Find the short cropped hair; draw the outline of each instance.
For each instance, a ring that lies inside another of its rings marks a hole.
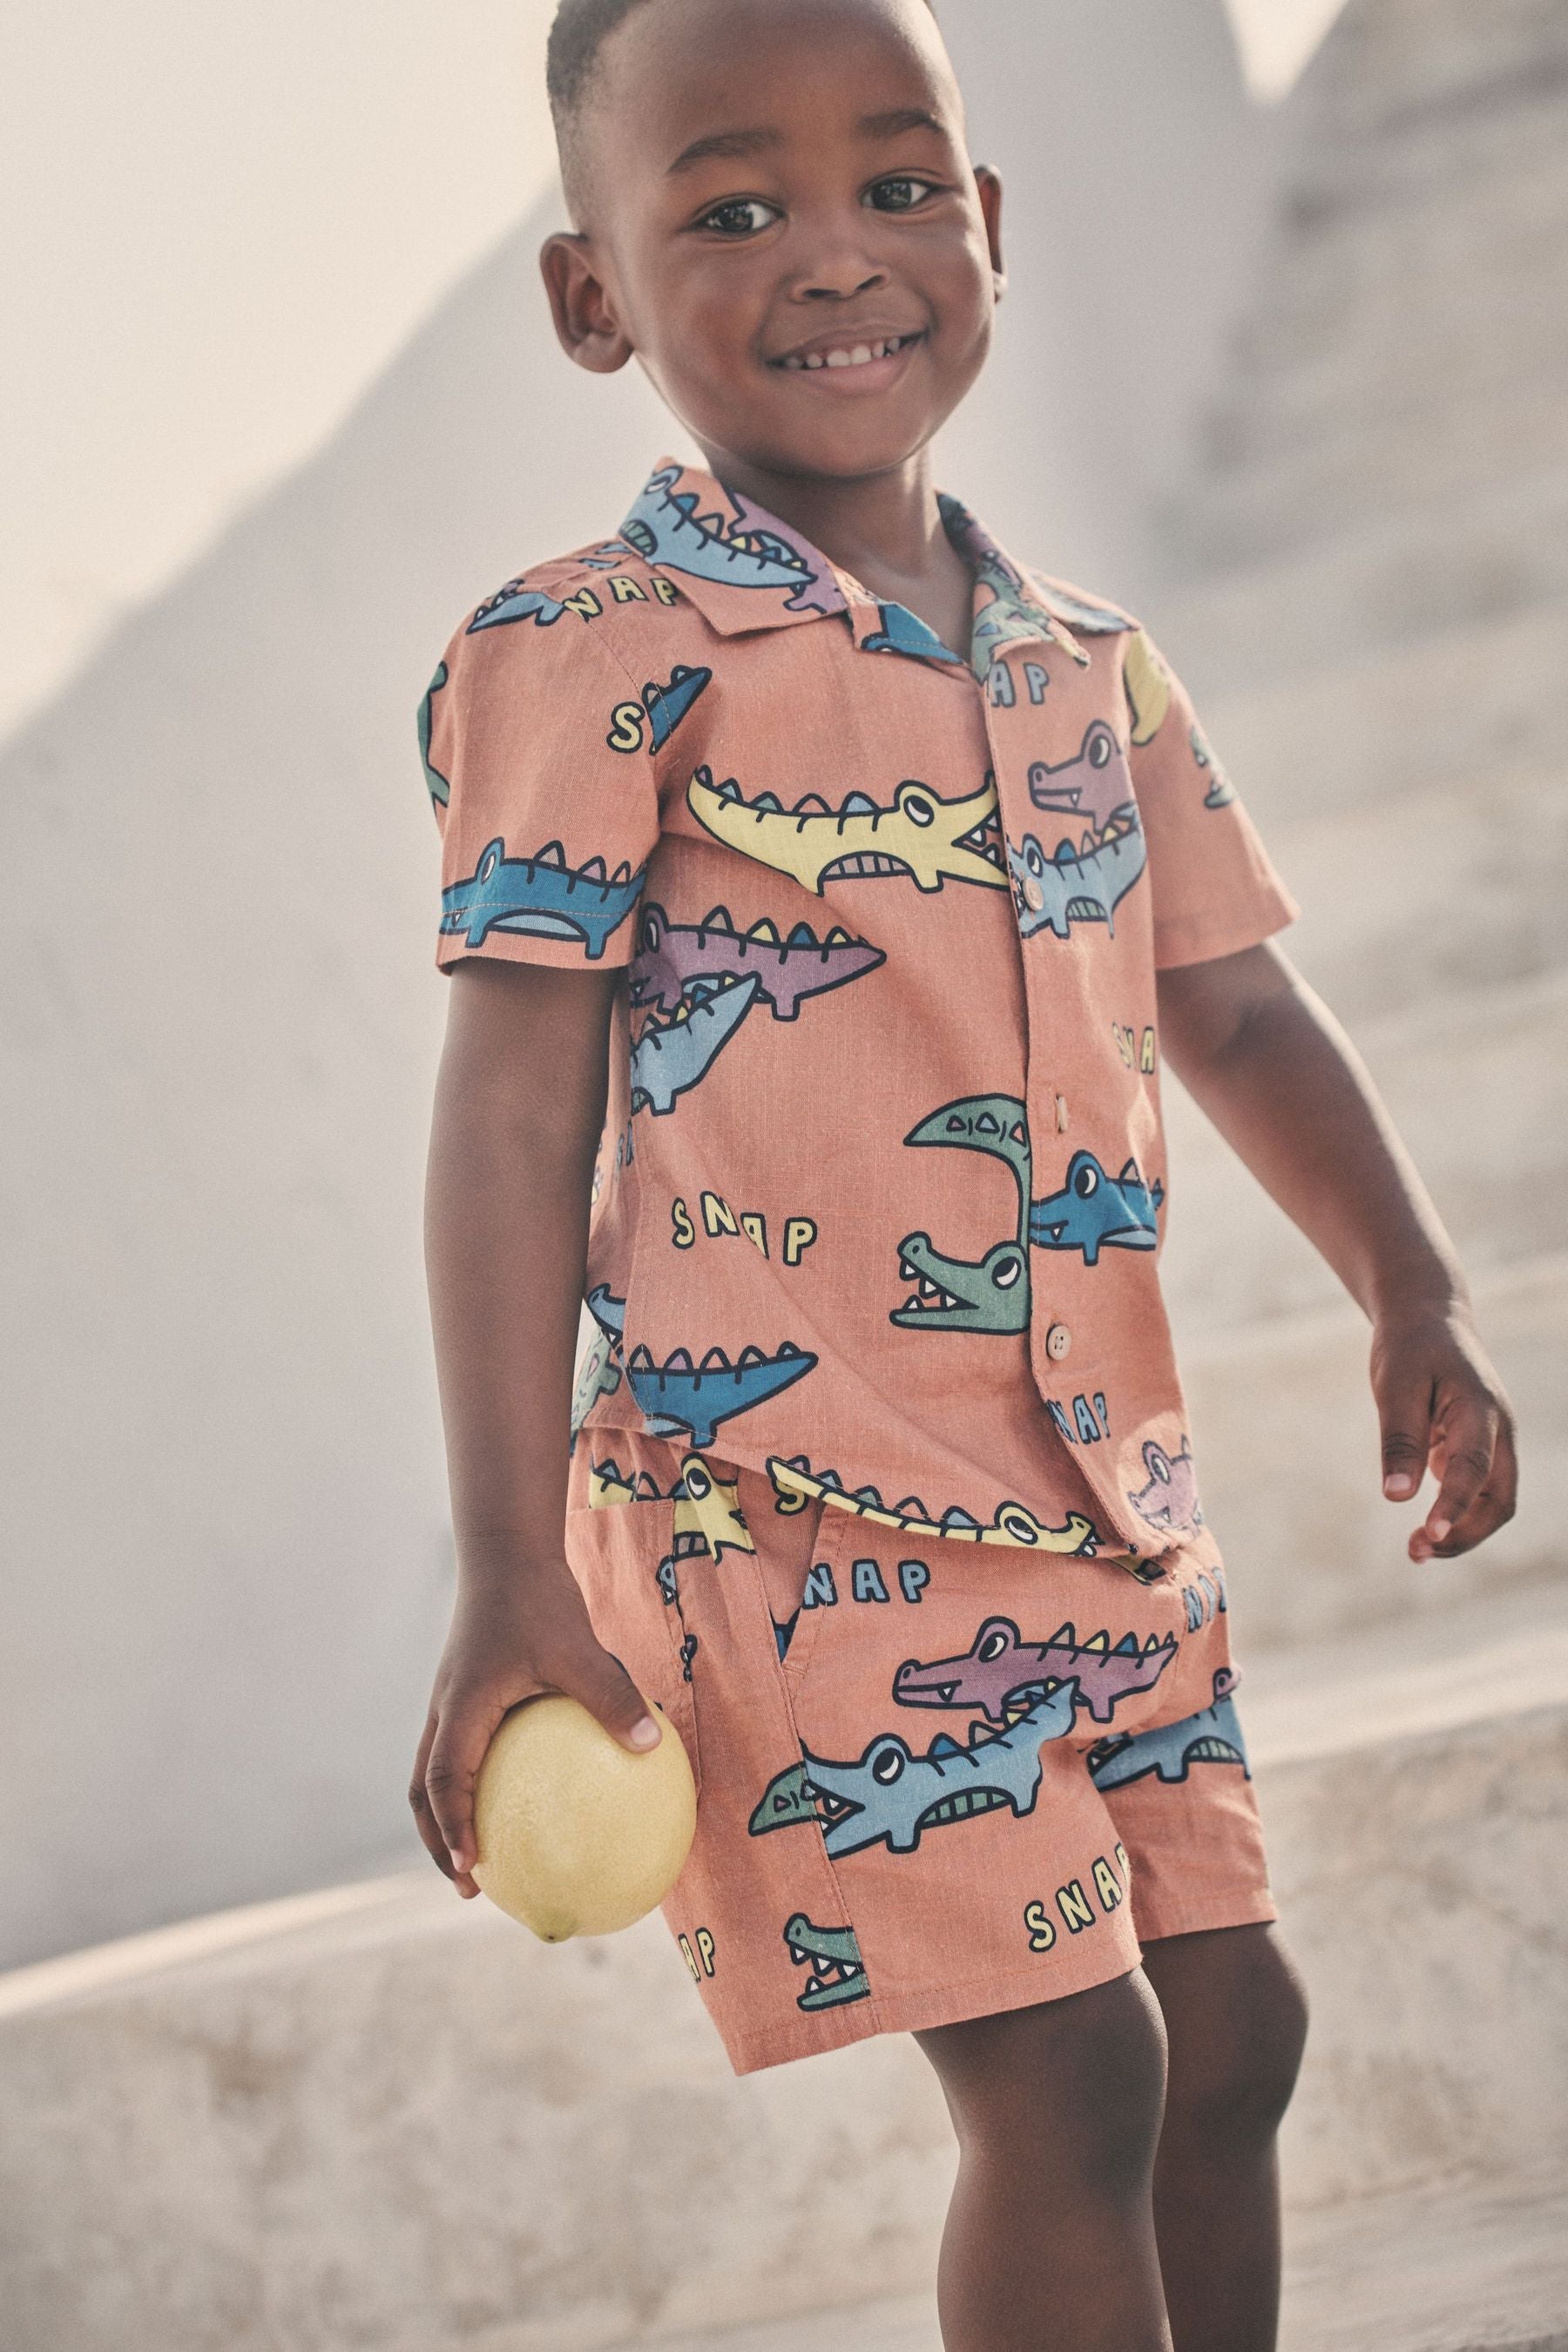
[[[605,41],[633,11],[648,0],[559,0],[547,40],[546,83],[564,188],[574,220],[579,220],[586,193],[581,131],[583,113]],[[935,15],[934,0],[924,0],[924,5]]]

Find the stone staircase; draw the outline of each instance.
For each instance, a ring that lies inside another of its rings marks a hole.
[[[594,2352],[657,2345],[770,2352],[805,2335],[858,2352],[936,2352],[930,2283],[953,2151],[935,2080],[908,2039],[889,2037],[737,2082],[658,1918],[616,1938],[550,1948],[423,1870],[195,1922],[0,1978],[0,2263],[7,2282],[6,2352],[115,2352],[142,2342],[184,2352]],[[1568,1901],[1568,1620],[1519,1593],[1413,1624],[1265,1652],[1246,1668],[1246,1711],[1282,1908],[1313,1994],[1312,2059],[1287,2126],[1289,2352],[1490,2352],[1568,2344],[1568,2009],[1561,2000]]]

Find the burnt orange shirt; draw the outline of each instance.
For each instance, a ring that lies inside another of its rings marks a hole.
[[[1015,562],[956,500],[942,499],[944,525],[975,576],[971,646],[952,650],[905,607],[881,604],[788,527],[698,470],[662,461],[613,539],[531,569],[482,603],[453,635],[420,715],[426,773],[442,835],[441,967],[470,955],[626,971],[613,1022],[609,1107],[595,1173],[585,1299],[600,1332],[580,1380],[573,1425],[647,1430],[769,1473],[780,1496],[821,1494],[893,1525],[1041,1549],[1150,1558],[1198,1544],[1202,1512],[1157,1270],[1169,1197],[1160,1108],[1154,972],[1257,943],[1296,913],[1167,664],[1130,614]]]

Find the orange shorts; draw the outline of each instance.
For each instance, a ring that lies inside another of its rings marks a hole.
[[[1118,1563],[915,1534],[821,1500],[778,1494],[765,1475],[665,1440],[601,1427],[581,1432],[573,1449],[565,1548],[599,1638],[669,1717],[687,1746],[700,1790],[696,1842],[663,1910],[738,2074],[884,2032],[923,2028],[1068,1995],[1130,1971],[1144,1940],[1276,1917],[1237,1708],[1223,1570],[1189,1562],[1134,1576]]]

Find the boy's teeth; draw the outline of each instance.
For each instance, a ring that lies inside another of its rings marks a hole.
[[[784,365],[794,368],[819,369],[823,367],[838,368],[861,365],[891,354],[901,347],[903,337],[893,337],[869,344],[862,343],[852,347],[834,349],[826,353],[813,352],[803,357],[793,356],[785,361]]]

